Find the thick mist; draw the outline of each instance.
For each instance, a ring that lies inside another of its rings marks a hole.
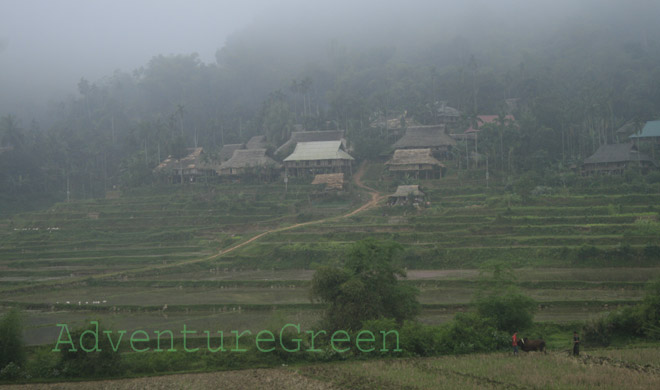
[[[415,54],[416,50],[428,46],[428,42],[451,42],[467,53],[475,46],[488,47],[493,54],[516,57],[523,49],[538,47],[539,37],[555,36],[568,23],[579,19],[587,33],[590,28],[611,23],[614,19],[631,30],[615,32],[644,35],[643,29],[658,12],[657,2],[641,0],[631,4],[617,0],[553,1],[485,0],[447,1],[416,0],[404,2],[388,1],[339,1],[327,2],[254,0],[239,2],[203,0],[189,1],[170,0],[166,1],[149,0],[140,2],[67,0],[52,2],[27,0],[5,2],[0,17],[0,103],[3,113],[11,112],[25,118],[35,114],[35,107],[77,91],[77,83],[83,77],[93,82],[112,75],[117,68],[128,73],[145,65],[153,56],[196,53],[203,63],[224,62],[227,58],[222,51],[227,38],[247,42],[256,57],[261,56],[273,62],[274,67],[302,68],[306,62],[315,62],[330,50],[370,47],[393,47],[400,58]],[[490,39],[505,36],[517,43],[516,48]],[[430,54],[429,60],[440,61],[444,59]]]
[[[117,69],[130,72],[144,65],[156,55],[197,53],[202,61],[213,62],[216,50],[223,45],[227,35],[247,24],[269,2],[264,0],[230,1],[192,0],[150,0],[135,2],[120,0],[101,0],[97,1],[73,0],[49,1],[25,0],[2,2],[0,17],[0,110],[2,114],[13,113],[22,117],[28,117],[47,101],[61,100],[66,94],[77,93],[77,84],[82,77],[95,82],[112,74]]]

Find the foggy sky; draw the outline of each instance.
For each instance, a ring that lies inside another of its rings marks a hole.
[[[252,33],[274,47],[289,29],[288,39],[337,39],[345,43],[361,39],[368,43],[414,44],[413,36],[450,36],[459,32],[487,38],[493,29],[511,30],[513,34],[526,34],[552,27],[556,28],[579,11],[584,15],[595,15],[603,9],[602,4],[617,4],[621,10],[632,8],[623,0],[377,0],[339,0],[333,1],[291,0],[42,0],[0,0],[0,115],[12,112],[22,116],[30,113],[15,111],[24,110],[36,101],[58,100],[66,93],[76,93],[78,82],[82,76],[93,83],[119,69],[129,72],[146,65],[151,58],[157,55],[197,53],[204,63],[215,63],[215,54],[233,33],[252,27]],[[640,3],[652,3],[658,0],[634,0]],[[406,35],[409,41],[396,42]]]
[[[75,92],[81,76],[93,82],[110,75],[117,69],[130,72],[144,65],[155,55],[183,54],[198,53],[203,62],[213,62],[216,50],[222,47],[228,35],[246,25],[260,12],[268,7],[269,0],[218,1],[214,0],[142,0],[136,1],[112,0],[0,0],[0,95],[7,95],[8,90],[12,91],[12,101],[0,100],[0,114],[4,115],[7,111],[35,100],[56,99],[65,93]]]

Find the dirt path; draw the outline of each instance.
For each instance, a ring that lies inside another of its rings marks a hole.
[[[282,232],[292,230],[306,226],[325,223],[330,221],[348,218],[377,206],[379,201],[385,197],[380,194],[374,189],[365,185],[361,180],[365,170],[365,165],[364,161],[353,177],[355,184],[369,193],[371,198],[369,201],[358,208],[346,214],[310,221],[273,229],[265,231],[247,240],[228,248],[223,249],[212,255],[201,258],[160,265],[153,265],[135,269],[125,270],[69,279],[59,280],[0,290],[1,293],[31,289],[37,287],[50,286],[80,282],[90,279],[97,280],[116,277],[123,277],[143,273],[190,265],[204,262],[214,260],[244,247],[252,243],[269,234]]]
[[[331,384],[301,375],[293,370],[281,368],[273,369],[250,369],[235,371],[224,371],[209,373],[180,374],[129,379],[124,379],[80,382],[72,382],[13,385],[1,388],[17,390],[35,390],[39,389],[58,390],[72,389],[83,390],[115,389],[126,390],[153,390],[176,389],[251,389],[280,390],[290,389],[311,390],[332,390],[338,388]]]

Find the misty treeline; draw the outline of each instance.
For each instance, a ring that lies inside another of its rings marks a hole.
[[[517,117],[516,127],[502,120],[479,137],[479,152],[489,156],[494,173],[518,174],[524,171],[562,170],[594,152],[600,144],[617,142],[616,130],[627,123],[640,124],[660,116],[660,25],[632,12],[623,17],[613,13],[589,24],[578,15],[561,26],[534,32],[532,22],[516,30],[507,25],[506,16],[485,22],[486,15],[477,15],[456,34],[425,33],[419,25],[407,36],[405,22],[397,28],[407,39],[340,40],[311,30],[277,29],[273,25],[255,26],[234,34],[216,54],[216,63],[206,65],[194,55],[157,56],[133,73],[119,71],[100,81],[79,80],[77,96],[53,105],[45,122],[0,112],[0,191],[5,200],[38,198],[63,199],[102,196],[114,186],[136,185],[152,181],[152,170],[165,156],[182,156],[188,147],[203,146],[211,159],[223,144],[246,142],[253,135],[264,134],[274,147],[284,142],[298,123],[308,130],[344,129],[352,144],[385,147],[368,126],[375,120],[405,115],[420,124],[435,124],[440,101],[463,111],[463,118],[451,131],[462,132],[479,114],[504,115],[508,110]],[[517,107],[511,112],[504,99],[517,99]],[[357,148],[358,157],[369,155],[370,148]],[[382,30],[391,30],[391,25],[381,25]],[[457,159],[465,149],[457,148]]]

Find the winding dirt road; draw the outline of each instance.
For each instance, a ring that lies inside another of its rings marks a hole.
[[[370,200],[358,208],[346,214],[296,224],[288,226],[271,229],[263,232],[247,240],[206,257],[159,265],[153,265],[135,269],[104,273],[95,275],[44,282],[18,287],[1,289],[0,292],[20,291],[37,287],[51,286],[81,282],[91,279],[98,280],[116,277],[120,277],[184,266],[200,263],[216,259],[249,245],[269,234],[292,230],[311,225],[320,224],[330,221],[348,218],[377,206],[384,196],[380,194],[374,189],[365,185],[361,180],[366,166],[364,161],[353,177],[353,179],[356,185],[370,194]]]

